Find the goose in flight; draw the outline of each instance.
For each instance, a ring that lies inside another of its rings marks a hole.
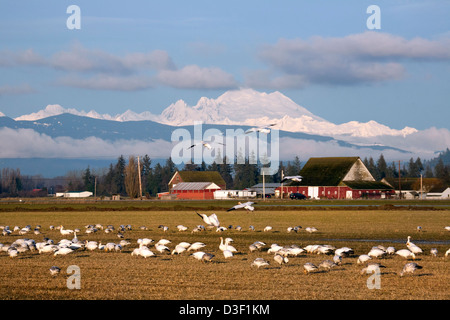
[[[247,134],[253,132],[258,132],[266,134],[269,134],[271,130],[270,127],[277,125],[275,124],[270,124],[266,126],[264,126],[251,128],[246,131],[245,130],[245,134]]]
[[[301,182],[303,178],[303,177],[298,175],[296,176],[287,176],[283,177],[283,180],[282,178],[281,183],[283,183],[290,180],[290,181]]]
[[[254,202],[249,201],[244,203],[238,202],[239,203],[226,211],[228,212],[234,210],[242,209],[242,208],[246,210],[247,211],[254,211],[254,207],[253,206]]]
[[[196,212],[203,220],[208,226],[214,226],[218,228],[219,226],[220,228],[220,223],[216,214],[214,213],[209,216],[208,216],[205,214],[200,214],[197,212]]]
[[[216,141],[216,137],[223,137],[223,133],[221,131],[220,134],[216,135],[211,135],[211,137],[215,137],[214,140],[207,140],[209,141],[202,140],[198,142],[193,144],[186,149],[188,150],[197,146],[201,146],[200,145],[210,150],[213,148],[212,145],[212,144],[216,143],[217,144],[225,145],[226,144]]]

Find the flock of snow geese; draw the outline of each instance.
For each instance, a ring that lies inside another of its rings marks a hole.
[[[71,240],[64,238],[57,242],[45,237],[40,242],[27,238],[17,239],[9,245],[0,243],[0,252],[5,252],[11,258],[15,258],[28,252],[37,252],[41,254],[53,254],[53,256],[64,256],[82,250],[92,251],[97,250],[109,252],[122,252],[123,248],[132,244],[124,238],[124,233],[132,229],[131,225],[121,225],[117,230],[111,224],[105,227],[100,224],[84,226],[86,236],[101,230],[107,233],[113,232],[121,239],[118,243],[110,242],[103,244],[97,241],[89,240],[80,241],[77,236],[83,232],[79,229],[65,229],[63,225],[49,227],[50,230],[58,230],[62,236],[74,236]],[[256,241],[248,246],[248,252],[266,252],[273,255],[273,261],[280,266],[289,263],[290,257],[305,256],[309,254],[324,255],[332,258],[323,260],[320,264],[316,265],[311,262],[303,263],[303,273],[308,274],[321,270],[324,272],[341,265],[344,258],[352,256],[356,257],[353,249],[349,247],[343,247],[337,248],[331,245],[313,244],[302,247],[297,245],[283,245],[273,244],[269,246],[261,241]],[[131,255],[146,258],[155,257],[159,254],[180,255],[185,253],[202,262],[207,263],[214,260],[215,254],[203,251],[207,244],[200,242],[180,242],[170,249],[171,241],[167,239],[154,240],[149,238],[141,238],[137,240],[137,247],[131,251]],[[357,264],[365,265],[360,274],[372,272],[377,268],[386,268],[374,260],[396,255],[408,260],[398,275],[412,274],[423,267],[414,262],[418,255],[424,254],[423,250],[411,241],[411,236],[407,236],[406,248],[396,249],[391,246],[387,247],[381,246],[372,247],[368,253],[359,255],[357,259]],[[231,228],[222,227],[216,214],[207,215],[196,212],[207,226],[199,225],[193,229],[192,233],[216,228],[216,232],[223,232]],[[33,229],[29,225],[23,228],[16,226],[11,230],[9,226],[0,226],[4,237],[16,234],[24,236],[33,232],[36,236],[42,234],[40,224]],[[231,244],[235,241],[229,237],[220,236],[219,249],[225,259],[231,258],[237,253],[241,253]],[[250,265],[259,268],[271,265],[269,260],[258,256]],[[55,276],[62,270],[56,266],[52,266],[49,270],[50,274]],[[287,232],[300,232],[301,226],[287,227]],[[309,227],[303,229],[309,233],[318,232],[317,228]],[[181,233],[189,229],[181,224],[176,227]],[[438,253],[436,248],[432,248],[429,253],[433,257],[437,257]],[[273,230],[272,226],[266,226],[262,231],[269,232]],[[166,232],[168,227],[160,224],[159,228]],[[450,254],[450,248],[443,254],[446,259]],[[140,230],[148,230],[148,227],[141,226]],[[256,230],[251,225],[248,230]],[[445,230],[450,231],[450,227],[446,226]],[[239,226],[235,230],[241,230]]]

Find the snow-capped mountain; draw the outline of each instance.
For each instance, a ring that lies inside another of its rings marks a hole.
[[[32,121],[65,113],[105,120],[122,121],[138,121],[149,120],[172,126],[192,125],[196,121],[201,121],[206,124],[258,126],[276,123],[275,128],[285,131],[337,137],[344,139],[346,137],[355,137],[368,138],[382,135],[397,136],[405,136],[417,132],[415,128],[406,127],[401,130],[392,129],[374,121],[364,123],[353,121],[341,124],[335,124],[313,114],[305,108],[299,105],[278,91],[271,93],[259,92],[252,89],[240,89],[226,92],[216,99],[201,97],[195,106],[190,106],[182,100],[177,101],[166,108],[159,116],[147,111],[139,113],[128,110],[122,114],[112,115],[99,113],[93,110],[87,112],[69,108],[64,108],[59,105],[48,105],[44,110],[15,118],[18,121],[23,120]]]

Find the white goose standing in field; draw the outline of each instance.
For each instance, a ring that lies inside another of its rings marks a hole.
[[[258,269],[263,266],[268,266],[269,264],[265,259],[261,258],[257,258],[252,262],[251,266],[256,266]]]
[[[60,226],[60,233],[63,235],[69,235],[73,233],[74,231],[70,229],[64,229],[64,228],[61,224]]]
[[[357,264],[362,264],[372,259],[372,257],[368,255],[364,254],[358,257]]]
[[[75,251],[74,250],[70,248],[66,247],[65,248],[61,248],[54,252],[54,256],[61,255],[66,255],[71,253]]]
[[[193,243],[189,246],[187,250],[189,251],[194,250],[198,250],[206,246],[207,245],[202,242],[195,242]]]
[[[409,250],[407,249],[402,249],[397,251],[396,250],[396,254],[403,257],[407,259],[413,259],[414,261],[415,257],[415,254]]]
[[[175,246],[174,251],[173,249],[171,255],[178,254],[178,255],[186,251],[187,250],[186,247],[178,244],[178,245]]]
[[[275,254],[274,257],[274,259],[278,264],[283,265],[281,264],[286,264],[290,261],[289,260],[288,258],[283,256],[279,254]]]
[[[411,236],[409,236],[408,235],[406,244],[408,249],[416,255],[424,252],[423,251],[423,250],[415,244],[410,241],[411,240]]]
[[[226,259],[229,258],[233,257],[233,252],[229,250],[225,249],[227,250],[223,250],[224,259],[225,257]]]

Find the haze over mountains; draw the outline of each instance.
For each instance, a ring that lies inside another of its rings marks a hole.
[[[374,121],[363,123],[354,120],[341,124],[336,124],[317,116],[279,92],[268,93],[260,92],[250,89],[241,89],[226,92],[216,99],[202,97],[195,106],[190,106],[181,99],[168,106],[159,116],[148,112],[136,113],[130,110],[118,115],[100,114],[94,110],[86,111],[55,105],[49,105],[43,110],[11,119],[0,112],[0,158],[4,158],[115,159],[120,155],[142,155],[146,154],[155,159],[169,157],[174,144],[171,140],[171,133],[180,126],[191,129],[195,121],[202,121],[205,128],[216,128],[224,132],[226,128],[247,128],[275,123],[274,128],[280,129],[280,160],[291,160],[297,155],[304,161],[313,156],[348,156],[352,155],[378,158],[381,153],[389,160],[406,160],[412,157],[431,158],[450,145],[450,133],[448,129],[431,128],[421,131],[407,126],[400,130],[390,128]]]

